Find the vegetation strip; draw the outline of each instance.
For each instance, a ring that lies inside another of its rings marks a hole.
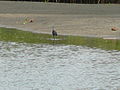
[[[120,40],[110,40],[99,38],[84,37],[78,36],[67,36],[59,35],[55,37],[55,41],[53,38],[52,33],[51,35],[49,34],[44,34],[34,33],[26,31],[19,30],[11,28],[0,28],[0,41],[11,42],[27,43],[44,44],[42,43],[47,44],[58,44],[73,45],[79,45],[86,46],[94,48],[99,48],[107,50],[120,50]]]
[[[11,1],[29,1],[42,2],[50,2],[63,3],[74,3],[87,4],[96,4],[103,3],[101,4],[110,3],[120,3],[120,1],[118,0],[10,0]],[[7,1],[5,0],[3,0],[5,1]],[[8,2],[9,0],[7,0]]]

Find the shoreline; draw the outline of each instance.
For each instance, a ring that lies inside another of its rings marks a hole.
[[[60,35],[67,36],[71,35],[69,36],[77,36],[84,37],[97,38],[110,39],[116,39],[120,40],[120,35],[119,37],[117,36],[116,36],[112,35],[114,36],[106,35],[101,36],[93,35],[81,35],[67,34],[58,34]],[[27,29],[14,27],[2,25],[0,25],[0,28],[11,28],[19,30],[26,31],[34,33],[45,34],[49,34],[50,35],[52,33],[44,32],[39,32],[32,30],[28,29],[30,30]]]

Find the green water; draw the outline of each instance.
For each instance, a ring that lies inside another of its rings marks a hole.
[[[107,50],[120,50],[120,40],[107,40],[100,38],[92,38],[88,37],[72,36],[63,36],[61,35],[56,37],[57,40],[54,41],[52,35],[46,34],[42,34],[34,33],[26,31],[19,30],[10,28],[0,28],[0,41],[4,41],[8,42],[9,41],[13,42],[28,43],[36,43],[36,44],[40,43],[44,44],[42,43],[49,44],[58,44],[73,45],[79,45],[91,47],[104,49]]]

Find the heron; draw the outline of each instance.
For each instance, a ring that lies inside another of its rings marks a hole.
[[[53,27],[52,34],[52,35],[55,41],[55,36],[57,36],[57,33],[54,29]]]

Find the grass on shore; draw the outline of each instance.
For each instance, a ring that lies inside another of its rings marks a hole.
[[[56,39],[54,42],[52,35],[48,34],[42,34],[34,33],[26,31],[19,30],[10,28],[0,28],[0,41],[11,42],[27,43],[32,43],[39,44],[41,43],[44,44],[42,43],[47,44],[58,44],[73,45],[79,45],[86,46],[94,48],[99,48],[107,50],[120,50],[120,40],[105,40],[101,38],[92,38],[88,37],[72,36],[64,36],[60,35],[56,37]]]

